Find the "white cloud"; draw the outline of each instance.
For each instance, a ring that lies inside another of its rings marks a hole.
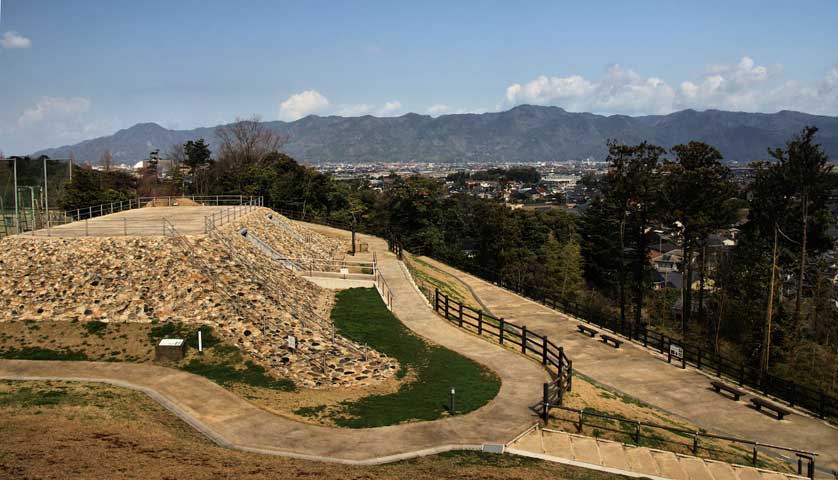
[[[357,104],[343,105],[335,111],[338,116],[350,117],[361,116],[370,114],[381,117],[391,116],[401,110],[402,104],[397,101],[390,101],[378,106],[367,104]]]
[[[112,132],[117,121],[91,116],[92,101],[85,97],[42,97],[32,106],[23,110],[17,117],[16,121],[5,122],[6,128],[0,128],[0,140],[15,144],[20,153],[29,153],[36,149],[73,143]]]
[[[398,101],[389,101],[384,104],[377,112],[377,116],[391,116],[401,110],[402,104]]]
[[[427,108],[427,113],[431,115],[441,115],[447,113],[451,111],[451,107],[447,105],[443,104],[437,104],[431,106]]]
[[[285,120],[292,121],[323,110],[330,106],[329,100],[324,96],[315,90],[307,90],[300,93],[292,95],[287,99],[280,103],[279,116],[280,120]]]
[[[343,106],[337,111],[337,115],[346,117],[361,116],[368,114],[372,111],[374,107],[370,105],[366,104],[358,104],[354,105],[347,105]]]
[[[37,124],[46,121],[53,121],[56,119],[66,119],[88,111],[90,109],[91,103],[89,99],[84,97],[63,98],[59,97],[42,97],[34,106],[24,110],[17,120],[18,126],[23,128]]]
[[[588,79],[578,75],[563,77],[540,76],[527,83],[510,85],[499,108],[526,103],[560,106],[572,111],[589,111],[608,114],[664,114],[685,108],[734,110],[770,112],[786,109],[799,110],[813,113],[838,114],[838,68],[833,68],[814,86],[791,80],[783,80],[784,73],[782,65],[760,66],[750,57],[743,57],[738,63],[730,65],[712,65],[699,78],[682,81],[677,88],[654,76],[645,77],[632,70],[614,64],[600,79]]]
[[[3,48],[8,49],[23,49],[31,47],[31,40],[28,38],[21,35],[14,31],[6,31],[0,39],[0,44]]]

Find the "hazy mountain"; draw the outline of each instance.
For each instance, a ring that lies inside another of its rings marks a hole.
[[[289,139],[284,150],[299,160],[310,162],[388,162],[401,161],[455,162],[462,160],[504,162],[520,162],[593,158],[603,159],[606,153],[606,139],[615,139],[626,142],[650,141],[666,147],[691,140],[705,141],[717,147],[728,161],[747,162],[766,158],[766,148],[781,146],[791,135],[809,124],[820,128],[818,139],[833,159],[838,159],[838,118],[785,111],[772,114],[686,110],[666,115],[632,117],[620,115],[606,116],[584,113],[570,113],[560,108],[524,105],[498,113],[444,115],[436,118],[412,113],[398,117],[380,118],[367,115],[361,117],[311,116],[292,122],[266,122],[267,126]],[[214,149],[217,145],[213,127],[190,130],[169,130],[153,123],[144,123],[119,131],[113,135],[85,141],[75,145],[43,150],[35,153],[65,159],[72,150],[77,160],[96,163],[105,149],[110,150],[118,163],[133,163],[145,158],[152,149],[166,150],[173,144],[204,137]]]

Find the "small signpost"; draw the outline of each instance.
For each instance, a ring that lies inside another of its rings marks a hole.
[[[676,344],[671,343],[671,340],[669,346],[668,359],[668,363],[671,363],[673,357],[681,360],[682,365],[682,369],[686,367],[686,363],[684,355],[683,347]]]

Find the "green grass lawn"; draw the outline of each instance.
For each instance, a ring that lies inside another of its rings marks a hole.
[[[433,420],[448,415],[449,389],[456,386],[456,414],[463,414],[479,408],[496,396],[500,387],[500,380],[491,372],[479,364],[443,347],[429,344],[406,328],[385,306],[374,288],[355,288],[338,292],[331,317],[339,333],[352,340],[363,343],[398,360],[401,366],[398,376],[403,377],[410,370],[416,375],[414,381],[404,384],[397,393],[369,396],[356,401],[342,403],[341,408],[330,415],[338,426],[361,428],[391,425],[413,420]]]

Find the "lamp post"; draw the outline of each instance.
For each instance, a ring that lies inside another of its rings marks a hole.
[[[455,397],[456,393],[455,388],[456,387],[452,386],[449,393],[449,411],[451,415],[455,415]]]

